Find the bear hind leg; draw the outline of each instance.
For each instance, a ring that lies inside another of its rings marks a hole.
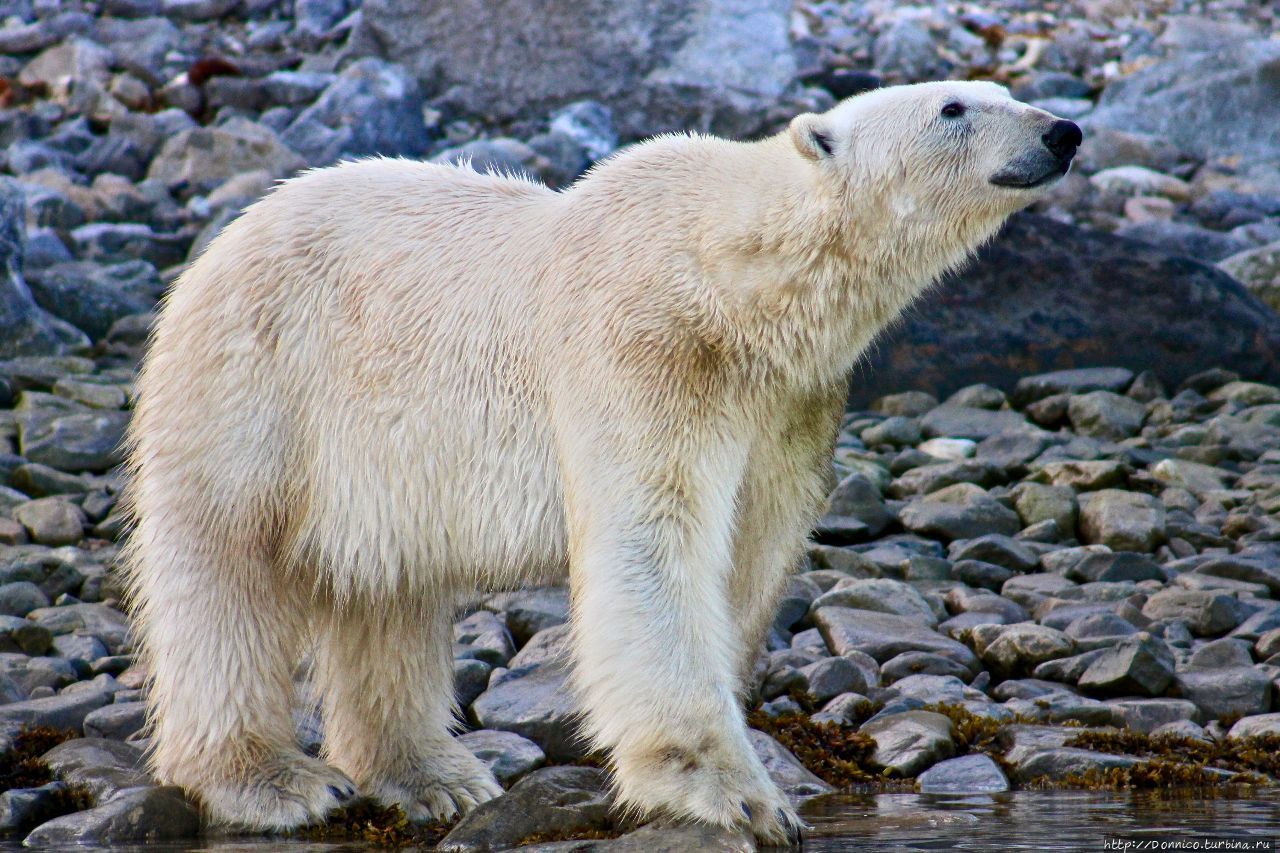
[[[422,822],[462,815],[503,792],[487,767],[450,735],[455,708],[451,644],[451,605],[399,608],[393,602],[376,605],[328,606],[321,615],[315,670],[316,686],[322,698],[325,734],[323,752],[327,761],[349,773],[366,795],[386,805],[398,804],[411,821]]]
[[[158,779],[183,786],[196,796],[214,821],[263,830],[283,830],[318,821],[356,795],[355,786],[345,774],[304,753],[298,744],[290,710],[296,694],[292,678],[303,629],[301,604],[273,579],[272,567],[249,542],[236,549],[202,541],[197,525],[185,530],[160,529],[157,513],[143,516],[137,533],[134,592],[152,682],[149,694],[155,725],[151,762]]]

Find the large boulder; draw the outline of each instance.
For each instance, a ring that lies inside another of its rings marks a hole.
[[[588,97],[612,108],[617,128],[624,136],[637,137],[665,130],[708,130],[735,136],[756,133],[791,87],[798,68],[788,33],[792,4],[789,0],[656,0],[652,2],[600,0],[468,0],[428,5],[418,0],[366,0],[352,43],[357,51],[372,53],[408,67],[430,94],[445,93],[449,104],[462,112],[498,121],[525,118],[542,119],[556,108]]]
[[[1239,157],[1249,176],[1271,190],[1280,192],[1280,139],[1274,131],[1280,123],[1280,40],[1222,40],[1206,50],[1174,51],[1170,57],[1109,84],[1089,120],[1089,125],[1146,133],[1168,141],[1201,158]]]
[[[1146,244],[1068,225],[1035,214],[1018,214],[963,274],[946,281],[926,296],[868,353],[869,369],[859,371],[851,390],[853,406],[863,406],[883,394],[906,387],[921,388],[942,397],[978,381],[1010,389],[1021,376],[1052,370],[1107,365],[1154,371],[1171,388],[1208,365],[1221,365],[1250,379],[1280,383],[1280,317],[1224,272],[1190,259],[1168,255]]]

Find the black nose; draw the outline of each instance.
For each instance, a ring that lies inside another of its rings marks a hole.
[[[1045,146],[1056,156],[1061,159],[1069,159],[1074,156],[1076,150],[1082,140],[1082,134],[1080,129],[1075,123],[1065,120],[1057,120],[1043,136],[1042,140]]]

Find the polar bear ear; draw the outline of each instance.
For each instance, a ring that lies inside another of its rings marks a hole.
[[[834,152],[835,140],[823,117],[813,113],[804,113],[793,119],[789,126],[789,133],[793,143],[802,156],[810,160],[816,161],[831,157]]]

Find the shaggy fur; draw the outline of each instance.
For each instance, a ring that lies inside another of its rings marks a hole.
[[[463,595],[570,577],[576,678],[594,743],[609,750],[622,803],[781,839],[798,821],[750,747],[739,701],[784,583],[823,504],[832,449],[852,364],[874,335],[941,273],[955,266],[1040,191],[994,187],[987,178],[1036,148],[1053,117],[1015,102],[993,84],[948,83],[880,90],[794,121],[789,132],[755,143],[671,135],[626,149],[559,194],[527,180],[401,160],[370,160],[317,171],[286,183],[228,227],[171,290],[142,372],[131,436],[135,530],[129,546],[133,604],[150,670],[156,775],[196,793],[214,818],[255,828],[284,828],[319,819],[358,789],[421,820],[464,812],[501,792],[487,768],[451,738],[450,618]],[[321,761],[299,750],[291,718],[295,664],[310,650],[327,732]],[[940,117],[941,106],[957,99],[968,107],[962,119]]]

